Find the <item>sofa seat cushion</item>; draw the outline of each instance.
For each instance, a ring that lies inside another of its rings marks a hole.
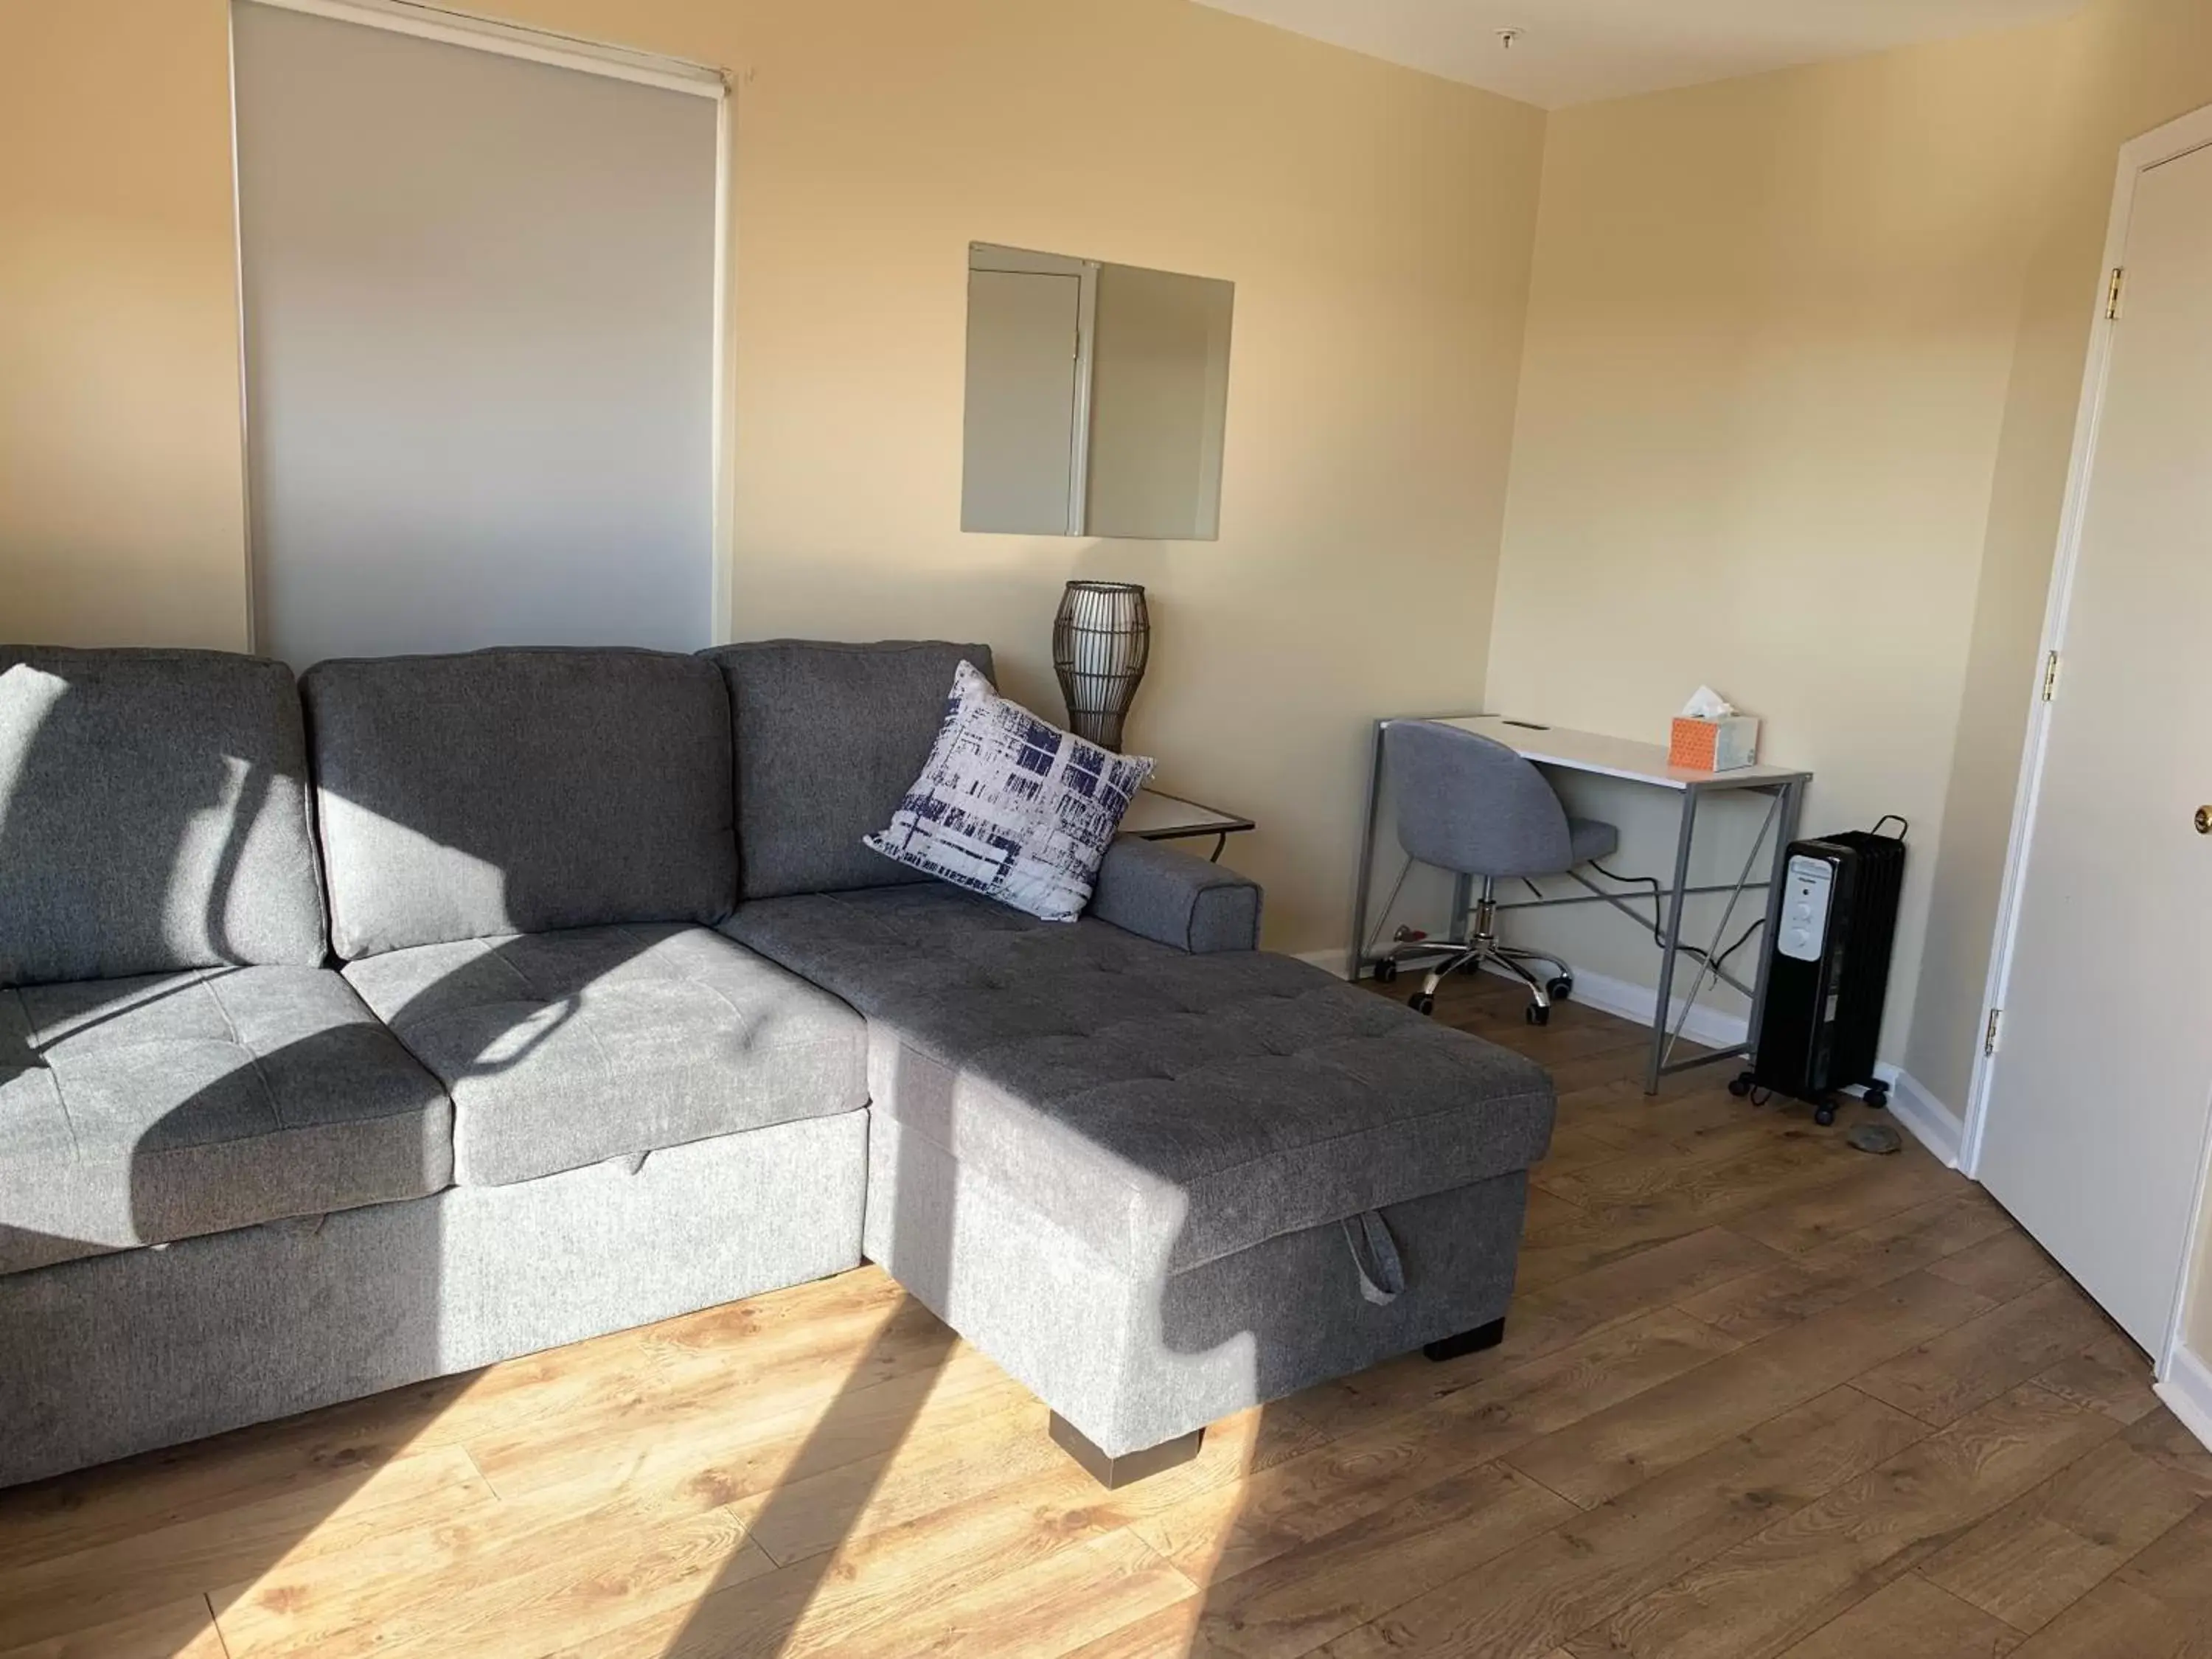
[[[25,988],[0,993],[0,1273],[289,1218],[422,1196],[449,1184],[451,1109],[446,1094],[333,970],[265,965]]]
[[[1547,1149],[1555,1103],[1548,1076],[1532,1062],[1287,957],[1257,951],[1189,956],[1091,919],[1055,927],[942,886],[796,897],[740,904],[724,930],[849,1001],[869,1019],[872,1105],[1030,1204],[1128,1272],[1181,1272],[1273,1237],[1530,1166]]]
[[[865,1032],[860,1018],[834,997],[706,928],[665,924],[603,927],[412,947],[354,962],[343,971],[368,1003],[448,1089],[454,1103],[454,1180],[460,1184],[499,1185],[775,1123],[854,1110],[866,1103]]]

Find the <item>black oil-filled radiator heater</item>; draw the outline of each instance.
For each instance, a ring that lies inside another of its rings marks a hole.
[[[1863,1085],[1868,1104],[1886,1106],[1888,1089],[1874,1073],[1899,907],[1905,856],[1903,819],[1884,818],[1873,832],[1854,831],[1793,842],[1788,849],[1784,886],[1775,935],[1766,941],[1766,999],[1752,1066],[1729,1085],[1739,1097],[1766,1090],[1810,1102],[1822,1125],[1834,1121],[1838,1091]],[[1880,833],[1893,821],[1900,833]]]

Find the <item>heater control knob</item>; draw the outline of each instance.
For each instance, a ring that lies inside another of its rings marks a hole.
[[[2203,805],[2197,809],[2195,815],[2194,823],[2197,833],[2202,836],[2212,836],[2212,805]]]

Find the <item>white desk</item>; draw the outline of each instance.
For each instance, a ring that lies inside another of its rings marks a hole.
[[[1646,1092],[1655,1092],[1665,1074],[1748,1054],[1754,1050],[1765,1000],[1765,938],[1762,938],[1754,981],[1747,985],[1714,962],[1745,893],[1764,890],[1767,939],[1776,927],[1787,848],[1796,837],[1809,772],[1763,765],[1714,773],[1673,767],[1665,746],[1490,714],[1442,717],[1437,720],[1504,743],[1541,767],[1605,776],[1673,792],[1681,798],[1673,882],[1656,895],[1662,907],[1661,964],[1646,1075]],[[1688,878],[1698,805],[1702,798],[1720,793],[1756,793],[1769,797],[1769,809],[1735,882],[1692,888]],[[1672,1060],[1672,1048],[1705,985],[1716,979],[1731,985],[1751,999],[1749,1042],[1681,1061]],[[1355,979],[1376,961],[1368,933],[1373,862],[1383,786],[1383,733],[1395,720],[1376,721],[1350,959]],[[1711,945],[1704,949],[1698,981],[1675,1015],[1674,990],[1675,966],[1686,950],[1682,936],[1686,900],[1692,896],[1726,893],[1729,901]],[[1553,897],[1500,905],[1502,911],[1604,902],[1648,927],[1624,895],[1601,888],[1577,870],[1568,876],[1588,890],[1588,896]],[[1472,882],[1461,875],[1454,893],[1452,939],[1436,943],[1439,954],[1463,945]],[[1761,848],[1769,848],[1764,879],[1753,880]]]

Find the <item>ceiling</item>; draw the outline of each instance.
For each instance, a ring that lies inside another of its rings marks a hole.
[[[2083,0],[1197,0],[1209,6],[1549,108],[1721,79],[2062,16],[2078,9]],[[1521,31],[1509,49],[1500,43],[1499,30]]]

